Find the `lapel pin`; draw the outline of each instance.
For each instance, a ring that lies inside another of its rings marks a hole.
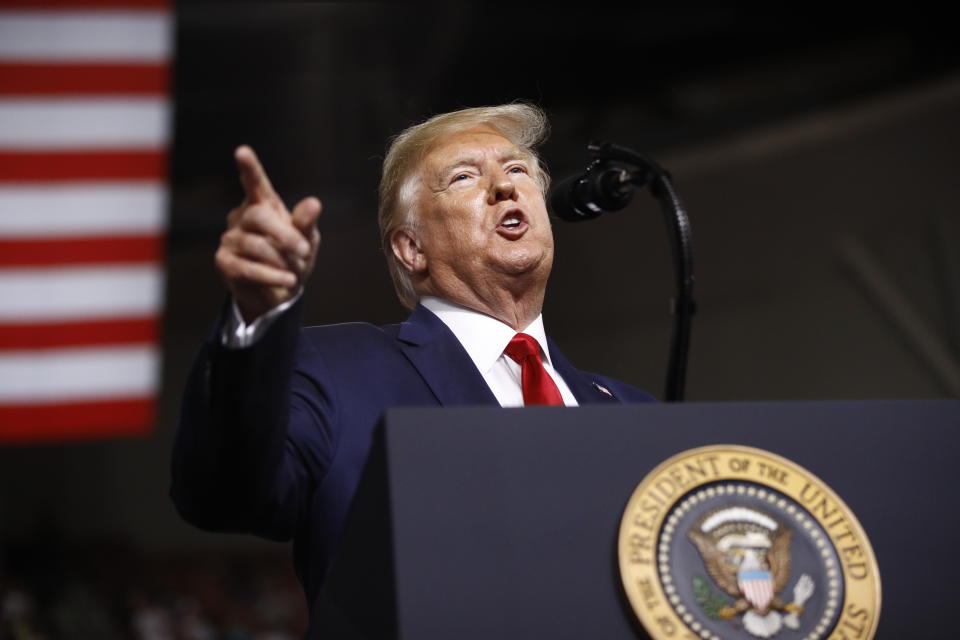
[[[610,397],[614,397],[611,391],[605,387],[594,381],[592,385],[602,393]]]

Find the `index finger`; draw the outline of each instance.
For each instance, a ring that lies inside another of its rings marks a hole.
[[[249,202],[261,202],[279,199],[266,173],[252,148],[247,145],[241,145],[235,151],[234,156],[240,175],[240,181],[245,192],[246,198]]]

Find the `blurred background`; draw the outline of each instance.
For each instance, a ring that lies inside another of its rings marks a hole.
[[[166,237],[154,260],[158,295],[149,306],[159,323],[146,387],[151,412],[124,423],[69,429],[46,413],[45,431],[0,423],[0,573],[5,631],[13,637],[222,637],[295,637],[304,623],[304,606],[283,545],[198,531],[180,521],[166,495],[180,393],[192,359],[225,298],[212,260],[227,211],[242,199],[231,152],[241,142],[256,148],[277,190],[290,204],[309,194],[323,199],[323,245],[306,297],[309,324],[362,320],[379,324],[403,320],[384,265],[376,228],[376,188],[387,137],[437,112],[522,99],[537,103],[551,116],[552,136],[541,151],[555,179],[586,168],[586,142],[601,137],[650,154],[670,171],[693,224],[697,300],[687,384],[687,401],[725,401],[959,397],[960,391],[960,52],[950,20],[928,12],[753,12],[726,10],[523,7],[468,3],[424,5],[163,2],[93,2],[92,21],[129,8],[161,18],[168,45],[157,59],[171,81],[131,86],[131,93],[169,96],[162,126],[151,142],[167,168],[150,179],[163,186],[163,219],[149,232]],[[617,377],[662,396],[671,326],[672,273],[664,221],[655,200],[640,192],[627,210],[578,225],[556,223],[557,254],[544,312],[547,329],[577,367]],[[0,192],[35,183],[21,174],[28,159],[12,134],[2,134]],[[7,338],[0,353],[1,384],[20,384],[16,365],[52,348]],[[12,16],[71,2],[0,3],[0,41],[12,36]],[[0,392],[0,419],[22,416],[14,391]],[[6,208],[4,229],[31,212]],[[5,59],[0,84],[20,72]],[[23,270],[23,264],[0,256],[0,268]],[[24,323],[0,310],[0,321]]]

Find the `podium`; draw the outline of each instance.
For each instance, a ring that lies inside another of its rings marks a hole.
[[[841,497],[860,521],[876,553],[884,594],[876,638],[949,638],[960,633],[956,609],[960,588],[960,458],[960,400],[904,401],[654,404],[611,407],[497,409],[493,408],[399,409],[388,412],[379,431],[342,542],[314,609],[310,637],[434,639],[543,638],[648,638],[625,597],[618,568],[617,540],[625,505],[640,481],[661,462],[682,451],[713,444],[751,446],[781,455],[815,474]],[[801,636],[786,629],[775,637],[790,640]]]

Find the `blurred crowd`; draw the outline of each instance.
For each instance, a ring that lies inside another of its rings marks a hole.
[[[304,595],[292,571],[288,551],[220,551],[216,550],[144,551],[118,541],[88,542],[76,545],[51,544],[41,535],[27,543],[6,543],[0,554],[0,640],[292,640],[303,636],[307,615]]]

